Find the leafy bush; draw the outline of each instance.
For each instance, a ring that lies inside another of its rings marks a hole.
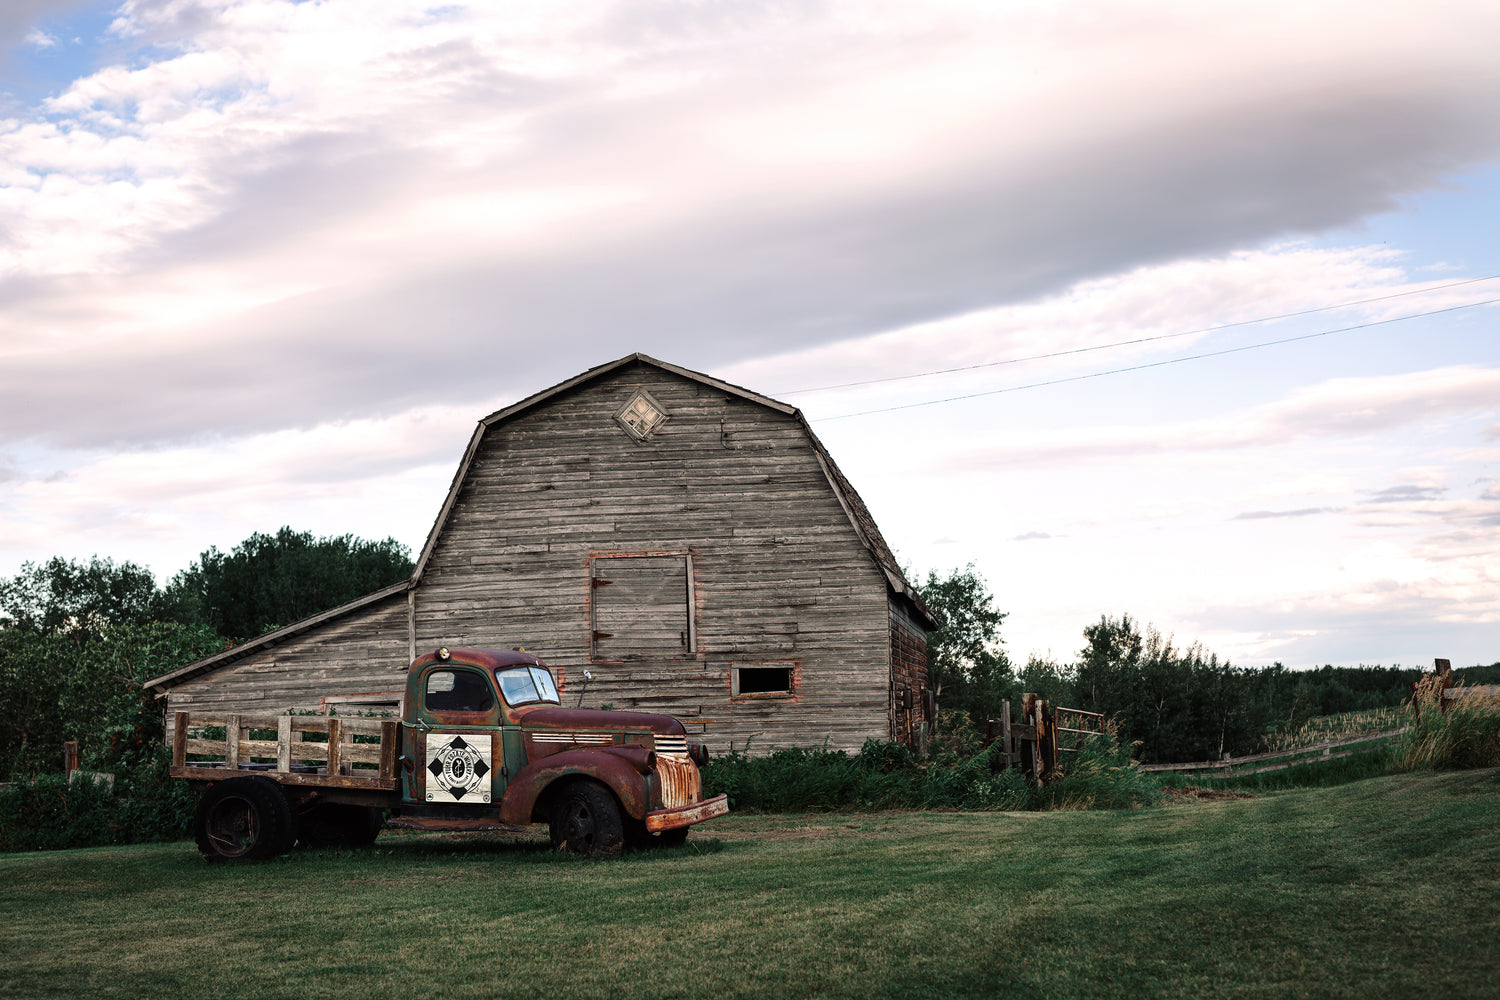
[[[1161,800],[1160,784],[1152,775],[1141,770],[1139,762],[1132,758],[1132,747],[1121,740],[1118,727],[1107,722],[1103,737],[1087,739],[1073,760],[1067,761],[1062,777],[1041,787],[1036,794],[1036,807],[1048,809],[1117,809],[1153,805]]]
[[[112,784],[100,772],[76,771],[71,780],[56,774],[39,774],[18,779],[0,789],[0,851],[42,850],[184,839],[189,835],[196,797],[183,781],[169,777],[170,752],[163,745],[147,745],[147,751],[112,771]]]
[[[92,780],[83,774],[71,781],[61,775],[43,774],[14,782],[0,790],[0,850],[11,851],[81,847],[112,843],[116,825],[114,796],[106,782]]]
[[[942,746],[926,759],[900,744],[869,739],[857,755],[826,749],[783,748],[758,757],[742,750],[713,758],[704,770],[704,783],[712,794],[727,793],[734,810],[764,812],[857,811],[897,809],[1018,810],[1040,808],[1123,808],[1154,803],[1160,799],[1157,783],[1131,760],[1129,749],[1112,736],[1083,751],[1062,780],[1037,790],[1015,768],[1001,770],[1000,744],[965,753]]]

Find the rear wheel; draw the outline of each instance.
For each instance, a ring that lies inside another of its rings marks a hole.
[[[575,781],[560,791],[553,802],[550,815],[550,834],[555,850],[593,856],[618,854],[623,848],[624,827],[619,806],[613,794],[604,786],[592,781]]]
[[[275,782],[261,776],[242,776],[216,782],[203,793],[196,808],[194,824],[198,849],[209,861],[251,861],[268,859],[286,851],[296,840],[296,817],[281,789]]]
[[[311,847],[353,847],[366,846],[374,842],[383,824],[383,812],[380,808],[336,803],[320,803],[301,815],[299,825],[299,843]]]

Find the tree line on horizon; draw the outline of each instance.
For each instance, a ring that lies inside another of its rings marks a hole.
[[[1016,668],[1004,650],[1001,628],[1008,613],[997,610],[984,578],[970,565],[941,576],[931,570],[916,588],[939,623],[928,639],[930,682],[937,694],[940,739],[943,727],[981,733],[988,719],[998,718],[1006,701],[1016,715],[1023,693],[1035,693],[1055,705],[1101,713],[1113,719],[1123,740],[1138,744],[1138,758],[1147,763],[1184,762],[1250,754],[1264,749],[1268,736],[1296,730],[1313,717],[1397,706],[1411,698],[1413,683],[1425,673],[1424,669],[1362,665],[1291,670],[1278,662],[1269,667],[1236,667],[1196,642],[1182,649],[1151,625],[1143,626],[1127,614],[1103,617],[1083,629],[1083,645],[1072,663],[1032,657]],[[1500,683],[1500,664],[1463,668],[1456,672],[1466,683]]]

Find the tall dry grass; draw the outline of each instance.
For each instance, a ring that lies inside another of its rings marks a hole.
[[[1392,767],[1399,771],[1427,769],[1481,768],[1500,766],[1500,698],[1485,696],[1470,696],[1451,699],[1446,712],[1442,711],[1442,691],[1431,684],[1419,689],[1416,698],[1418,712],[1404,735]]]
[[[1406,705],[1399,705],[1311,718],[1296,728],[1266,736],[1265,749],[1269,752],[1283,751],[1405,726],[1410,720],[1410,708]]]

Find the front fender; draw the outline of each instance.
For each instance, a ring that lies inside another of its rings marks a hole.
[[[522,825],[545,818],[534,816],[539,801],[556,782],[572,777],[588,777],[603,783],[613,791],[626,814],[635,819],[642,820],[651,807],[645,775],[651,772],[655,759],[654,751],[639,747],[570,749],[526,764],[509,782],[501,804],[500,820],[509,824]]]

